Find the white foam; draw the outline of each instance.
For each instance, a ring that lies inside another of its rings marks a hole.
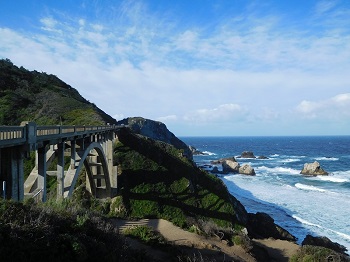
[[[320,161],[338,161],[339,159],[340,158],[330,157],[316,157],[315,160]]]
[[[341,178],[332,176],[316,176],[318,177],[314,177],[310,179],[315,179],[323,181],[327,181],[336,183],[340,183],[349,182],[349,180],[345,178]]]
[[[301,223],[306,225],[313,226],[318,228],[322,228],[321,226],[310,222],[295,215],[292,215],[293,219],[294,218]]]
[[[206,155],[212,156],[213,155],[218,155],[215,153],[213,153],[209,151],[203,151],[202,153]]]
[[[278,161],[280,162],[289,163],[293,162],[297,162],[301,160],[298,158],[289,158],[287,159],[282,159]]]
[[[300,174],[300,171],[295,169],[283,167],[275,167],[271,168],[264,166],[260,166],[262,167],[256,167],[256,170],[259,171],[265,171],[270,173],[285,174]]]
[[[342,238],[346,240],[350,240],[350,235],[340,232],[337,231],[332,229],[326,228],[314,223],[310,222],[295,215],[292,215],[293,219],[294,218],[301,223],[306,225],[316,227],[320,229],[329,231],[334,233]]]
[[[296,182],[295,187],[302,190],[311,191],[326,192],[327,190],[320,188],[310,185],[306,185],[301,183],[297,183]]]

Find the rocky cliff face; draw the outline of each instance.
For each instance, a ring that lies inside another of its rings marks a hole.
[[[183,150],[184,156],[191,160],[193,159],[193,155],[190,149],[184,142],[179,139],[171,132],[167,128],[165,124],[160,122],[140,117],[129,117],[117,122],[117,124],[122,125],[122,124],[127,126],[134,132],[141,135],[173,145],[175,148]]]

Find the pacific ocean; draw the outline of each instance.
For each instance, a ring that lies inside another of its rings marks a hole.
[[[298,243],[302,242],[307,233],[316,236],[324,236],[343,245],[350,251],[350,136],[312,136],[298,137],[180,137],[186,144],[193,146],[206,154],[194,156],[194,160],[198,166],[205,166],[209,170],[216,166],[210,164],[211,161],[227,157],[240,156],[243,151],[252,151],[255,156],[266,156],[267,159],[251,159],[235,158],[241,165],[248,162],[255,170],[257,176],[248,176],[237,174],[219,175],[233,196],[235,196],[245,206],[248,212],[265,212],[272,216],[276,223],[283,227],[298,238]],[[305,163],[312,163],[317,160],[323,168],[330,174],[326,176],[307,177],[300,174]],[[220,171],[221,165],[217,165]]]

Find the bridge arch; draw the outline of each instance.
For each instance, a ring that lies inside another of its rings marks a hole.
[[[107,196],[111,194],[111,190],[110,171],[109,172],[106,156],[102,147],[100,143],[96,142],[92,142],[83,152],[79,157],[78,166],[74,166],[71,172],[68,171],[65,177],[64,184],[65,191],[64,192],[64,197],[71,197],[74,191],[78,178],[83,167],[85,167],[88,180],[87,181],[87,186],[91,194],[96,197],[103,197]],[[97,162],[94,161],[96,158]]]

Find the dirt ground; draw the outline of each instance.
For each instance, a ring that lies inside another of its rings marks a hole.
[[[121,232],[128,227],[142,225],[146,225],[151,227],[162,235],[163,235],[166,240],[178,246],[181,246],[187,255],[194,256],[198,258],[203,257],[216,261],[248,261],[246,262],[256,261],[256,259],[248,253],[241,247],[236,245],[230,246],[224,241],[217,237],[206,238],[197,234],[186,231],[174,225],[168,221],[161,219],[144,219],[137,221],[130,221],[118,219],[114,219],[113,223],[118,227]],[[298,245],[294,243],[286,241],[271,239],[265,239],[261,240],[254,240],[254,243],[265,249],[272,258],[271,261],[288,261],[291,256],[299,249]],[[128,238],[130,245],[135,248],[142,248],[150,256],[160,261],[165,261],[169,260],[169,255],[165,252],[151,248],[138,242],[138,241]]]

